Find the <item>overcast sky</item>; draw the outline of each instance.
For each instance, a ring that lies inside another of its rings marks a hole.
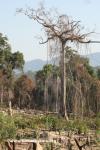
[[[28,6],[32,7],[33,8],[37,8],[40,1],[38,0],[0,0],[0,32],[7,36],[9,40],[12,47],[13,52],[17,50],[23,52],[25,59],[26,60],[30,60],[39,58],[42,59],[46,59],[46,45],[42,46],[43,45],[39,45],[39,41],[34,37],[40,34],[41,36],[41,33],[40,26],[34,23],[33,22],[33,21],[29,19],[25,16],[21,14],[20,15],[16,15],[16,9],[19,8],[25,8]],[[67,14],[67,15],[72,17],[75,20],[80,20],[82,25],[86,27],[86,31],[90,31],[95,30],[96,33],[99,33],[92,36],[91,37],[92,40],[95,36],[95,40],[96,39],[100,40],[100,0],[46,0],[44,1],[45,7],[49,8],[53,7],[58,9],[58,10],[62,15],[62,13]],[[91,44],[93,45],[89,46],[90,52],[95,52],[100,50],[100,45],[98,44]]]

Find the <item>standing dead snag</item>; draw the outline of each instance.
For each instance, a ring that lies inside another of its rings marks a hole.
[[[54,11],[46,11],[44,7],[42,6],[36,10],[29,8],[25,10],[21,9],[18,10],[18,12],[23,13],[31,19],[32,19],[38,23],[44,28],[44,32],[46,33],[46,38],[47,38],[44,42],[42,38],[40,44],[44,44],[48,42],[48,41],[52,44],[51,47],[53,48],[53,52],[57,50],[61,55],[60,54],[61,68],[61,80],[62,92],[61,101],[63,101],[63,106],[61,112],[65,111],[64,112],[64,115],[67,120],[68,120],[67,110],[66,105],[67,105],[66,102],[66,66],[65,49],[66,45],[70,42],[73,42],[77,44],[80,43],[87,43],[91,42],[87,39],[87,36],[91,33],[82,34],[81,31],[80,23],[79,21],[75,21],[71,19],[66,15],[61,15],[50,13]],[[58,47],[60,48],[56,49],[57,45],[59,45]],[[53,44],[51,43],[55,43],[55,45]]]

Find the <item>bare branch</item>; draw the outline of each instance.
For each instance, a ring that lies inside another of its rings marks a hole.
[[[46,11],[43,6],[43,4],[41,7],[36,10],[32,9],[33,8],[28,8],[25,10],[21,9],[17,10],[17,12],[22,13],[23,13],[31,19],[35,20],[36,21],[44,27],[45,32],[47,36],[47,40],[43,42],[43,39],[41,43],[40,41],[40,44],[44,44],[48,42],[48,40],[50,40],[54,38],[54,37],[57,38],[61,39],[63,41],[67,42],[69,41],[83,43],[90,43],[90,40],[87,40],[86,37],[90,34],[92,33],[82,34],[81,32],[80,21],[74,21],[70,19],[67,15],[59,15],[56,19],[55,21],[51,16],[51,12]]]
[[[50,39],[50,37],[45,41],[41,40],[43,41],[38,43],[43,44],[44,44],[48,42],[48,41],[52,39],[52,36]]]

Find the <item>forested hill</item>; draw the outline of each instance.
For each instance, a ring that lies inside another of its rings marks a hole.
[[[24,66],[24,71],[26,72],[32,70],[30,71],[34,71],[41,70],[43,66],[47,63],[47,61],[40,59],[34,59],[36,60],[26,61],[26,62]],[[90,65],[95,66],[93,67],[100,66],[100,53],[99,52],[97,53],[92,53],[86,56],[87,57],[88,57],[90,61]]]

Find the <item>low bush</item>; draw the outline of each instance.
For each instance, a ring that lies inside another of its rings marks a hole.
[[[6,115],[5,115],[2,113],[0,113],[0,141],[7,139],[10,139],[15,138],[16,134],[16,128],[13,120],[10,116]]]
[[[29,118],[27,118],[24,116],[18,116],[14,118],[14,121],[16,128],[21,129],[30,128],[31,125],[30,122]]]
[[[91,119],[92,118],[88,119],[87,118],[83,120],[72,120],[66,121],[64,118],[53,115],[33,115],[35,116],[29,115],[23,115],[21,114],[15,115],[12,117],[8,116],[10,115],[5,115],[2,113],[0,113],[0,140],[7,139],[18,138],[16,139],[25,138],[37,137],[37,135],[38,131],[43,129],[52,130],[61,130],[74,131],[78,133],[86,133],[89,131],[87,130],[95,129],[96,131],[100,131],[100,118],[98,117]],[[34,132],[35,130],[35,134]],[[23,134],[20,134],[21,133]]]
[[[44,123],[46,128],[52,130],[56,130],[57,126],[59,122],[58,123],[58,118],[54,116],[50,115],[46,116],[43,116],[41,119],[42,122]]]
[[[85,121],[79,120],[69,120],[71,121],[66,121],[66,123],[64,129],[64,130],[77,132],[78,134],[85,133],[87,132],[89,128],[88,127]]]

